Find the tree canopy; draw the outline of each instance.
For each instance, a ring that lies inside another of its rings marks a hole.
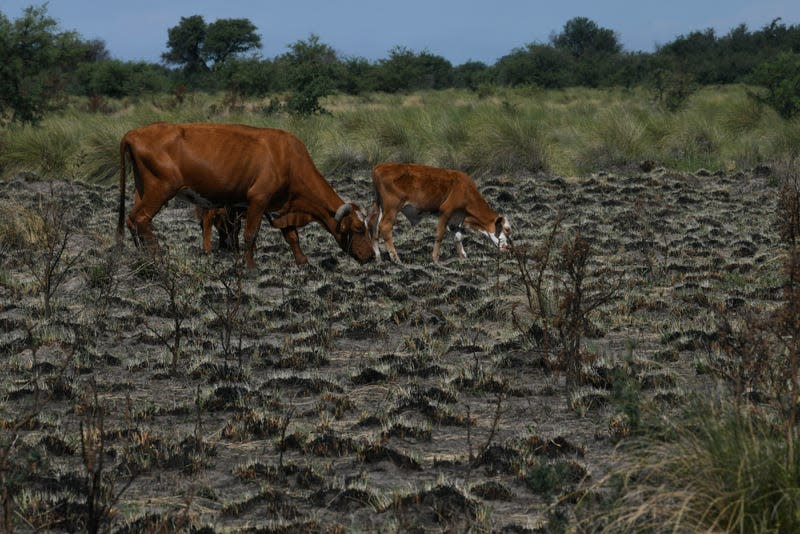
[[[21,17],[13,21],[0,13],[0,73],[0,122],[7,120],[35,122],[50,108],[53,98],[67,86],[69,73],[73,72],[82,63],[107,59],[109,55],[102,40],[85,41],[75,32],[63,32],[59,30],[57,22],[46,14],[46,5],[26,7]]]
[[[182,18],[178,24],[168,30],[167,51],[161,56],[165,62],[181,66],[188,75],[206,71],[212,68],[220,68],[228,59],[262,47],[261,38],[256,32],[256,26],[247,19],[219,19],[208,25],[200,14]]]
[[[562,31],[551,39],[555,48],[566,51],[576,59],[580,59],[599,54],[618,54],[623,50],[614,31],[599,27],[595,22],[585,17],[575,17],[566,23]]]

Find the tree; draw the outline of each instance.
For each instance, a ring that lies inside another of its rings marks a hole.
[[[343,65],[343,75],[338,88],[348,94],[359,94],[375,90],[375,76],[376,66],[365,58],[361,57],[351,57],[345,59]]]
[[[170,50],[161,55],[165,62],[183,66],[184,71],[189,74],[205,71],[207,67],[202,51],[203,44],[206,36],[207,26],[202,16],[198,15],[187,17],[182,17],[178,25],[168,29],[168,37],[167,46]]]
[[[261,37],[255,32],[256,28],[248,19],[219,19],[208,25],[200,14],[187,17],[182,17],[179,24],[169,29],[167,45],[169,50],[162,55],[162,59],[168,63],[182,65],[187,76],[210,71],[209,62],[216,68],[220,68],[227,60],[248,51],[261,47]]]
[[[453,82],[456,87],[468,88],[473,91],[478,89],[479,86],[485,83],[489,83],[491,80],[490,68],[485,63],[478,61],[468,61],[454,68],[453,73]]]
[[[102,95],[117,98],[128,96],[140,96],[146,93],[156,93],[168,90],[169,72],[164,66],[143,62],[123,62],[119,60],[105,60],[91,63],[84,63],[79,66],[74,75],[74,86],[72,92],[88,96]]]
[[[545,88],[557,88],[572,85],[574,81],[575,60],[566,52],[547,45],[539,44],[530,44],[525,48],[517,48],[510,54],[502,57],[496,64],[497,77],[500,83],[513,86],[524,85],[534,85]]]
[[[379,62],[377,89],[389,92],[406,91],[422,89],[436,89],[451,86],[453,81],[453,71],[452,64],[443,57],[424,51],[418,54],[402,46],[396,46],[390,50],[389,58]]]
[[[291,45],[289,52],[278,58],[278,62],[284,65],[289,88],[293,91],[289,104],[289,110],[295,113],[306,115],[325,111],[319,103],[319,99],[332,94],[343,77],[343,67],[337,56],[336,52],[328,45],[320,42],[318,35],[311,34],[307,40],[299,40]]]
[[[561,33],[551,38],[553,45],[557,48],[567,50],[575,59],[582,59],[595,54],[616,54],[621,52],[622,48],[615,34],[612,30],[600,27],[593,21],[585,17],[576,17],[566,22]]]
[[[575,60],[573,76],[574,81],[577,85],[593,87],[610,84],[609,79],[616,68],[615,60],[620,55],[622,48],[615,33],[609,29],[599,27],[595,22],[585,17],[574,17],[565,24],[562,33],[551,37],[551,41],[556,50],[566,53]]]
[[[0,102],[0,122],[5,121],[37,122],[45,112],[53,107],[56,98],[63,93],[70,75],[81,62],[91,61],[109,56],[102,41],[83,41],[76,32],[59,32],[57,22],[46,14],[46,5],[27,7],[20,18],[12,22],[0,12]]]
[[[253,57],[249,58],[233,58],[226,61],[215,71],[215,75],[219,78],[224,85],[225,89],[236,95],[262,97],[271,91],[276,90],[276,69],[273,62]]]
[[[756,70],[753,76],[753,82],[766,88],[767,95],[758,99],[775,109],[781,116],[788,119],[800,114],[800,53],[788,52],[783,52],[773,60],[764,63]]]
[[[239,19],[220,19],[208,25],[203,48],[203,55],[207,61],[212,61],[215,67],[222,65],[228,58],[239,55],[262,46],[260,37],[256,32],[256,27],[248,19],[243,18]]]

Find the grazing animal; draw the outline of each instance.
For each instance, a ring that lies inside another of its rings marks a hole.
[[[432,255],[434,262],[438,262],[440,254],[440,244],[447,228],[455,232],[457,254],[462,258],[467,258],[461,239],[463,226],[484,234],[501,250],[507,250],[510,226],[505,218],[493,211],[481,195],[473,181],[465,173],[455,170],[432,167],[418,164],[384,163],[373,167],[372,176],[376,198],[369,219],[373,248],[376,259],[380,262],[379,237],[383,239],[392,261],[401,263],[392,240],[392,232],[398,213],[402,212],[413,226],[417,224],[423,215],[432,214],[439,215]]]
[[[372,260],[373,254],[364,212],[355,203],[345,203],[315,167],[304,144],[292,134],[278,129],[258,128],[242,125],[205,123],[189,124],[173,124],[159,122],[128,131],[120,141],[120,194],[117,239],[122,241],[123,225],[127,224],[137,246],[143,243],[154,249],[159,248],[150,221],[171,198],[179,196],[205,208],[231,207],[244,209],[244,256],[247,267],[253,269],[256,238],[263,216],[267,216],[272,226],[280,229],[299,266],[308,262],[300,247],[297,229],[315,220],[331,233],[341,248],[362,264]],[[124,215],[125,201],[126,155],[130,160],[135,182],[134,204],[126,220]]]
[[[239,252],[239,241],[238,236],[241,229],[241,222],[245,212],[242,208],[229,208],[225,207],[219,208],[203,208],[196,205],[196,214],[200,222],[203,240],[202,245],[204,252],[210,253],[212,249],[212,230],[216,227],[219,243],[219,249],[228,251]]]

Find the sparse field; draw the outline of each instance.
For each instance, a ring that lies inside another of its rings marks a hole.
[[[696,398],[725,397],[727,390],[706,372],[716,352],[717,308],[734,315],[747,304],[776,309],[782,296],[781,248],[774,224],[778,192],[770,169],[694,173],[630,169],[571,178],[549,172],[496,173],[475,177],[488,202],[511,219],[516,246],[540,246],[560,211],[567,231],[579,229],[592,245],[592,270],[608,269],[622,286],[616,297],[589,315],[583,349],[597,357],[583,368],[580,384],[569,389],[530,326],[533,321],[513,255],[500,255],[473,233],[464,240],[469,259],[459,262],[448,240],[439,266],[430,262],[434,222],[429,219],[413,230],[404,220],[395,227],[396,244],[405,264],[358,265],[338,250],[330,236],[313,224],[300,232],[311,265],[299,270],[279,233],[264,226],[259,238],[256,273],[240,278],[229,254],[201,255],[200,232],[191,208],[173,202],[153,222],[170,261],[155,265],[138,256],[127,235],[123,252],[114,248],[117,186],[15,179],[0,183],[0,357],[0,424],[5,436],[3,481],[15,498],[6,518],[19,528],[71,531],[87,528],[87,516],[118,532],[190,530],[264,532],[525,532],[599,528],[604,523],[591,512],[611,490],[601,483],[626,454],[615,448],[679,415]],[[52,294],[52,315],[46,319],[39,277],[48,249],[38,222],[53,198],[68,208],[58,220],[74,220],[59,265],[70,268]],[[367,205],[371,201],[369,174],[364,169],[330,180],[341,195]],[[182,337],[175,347],[175,317]]]

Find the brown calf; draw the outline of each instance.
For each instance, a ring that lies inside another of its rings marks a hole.
[[[203,238],[202,245],[204,252],[210,253],[212,249],[212,230],[216,229],[218,234],[219,248],[221,250],[239,252],[239,241],[238,236],[241,229],[241,222],[245,212],[242,208],[204,208],[196,205],[196,215],[199,219]]]
[[[456,248],[460,258],[467,258],[461,240],[463,226],[484,234],[501,250],[508,250],[508,239],[511,229],[506,219],[491,209],[478,190],[475,184],[465,173],[455,170],[439,168],[416,164],[384,163],[373,167],[372,175],[376,198],[369,220],[374,254],[379,262],[380,258],[378,243],[379,237],[383,239],[392,261],[400,263],[400,259],[392,241],[392,229],[398,215],[401,211],[414,227],[422,216],[429,214],[439,216],[432,256],[435,263],[439,260],[441,241],[448,227],[455,232]]]

